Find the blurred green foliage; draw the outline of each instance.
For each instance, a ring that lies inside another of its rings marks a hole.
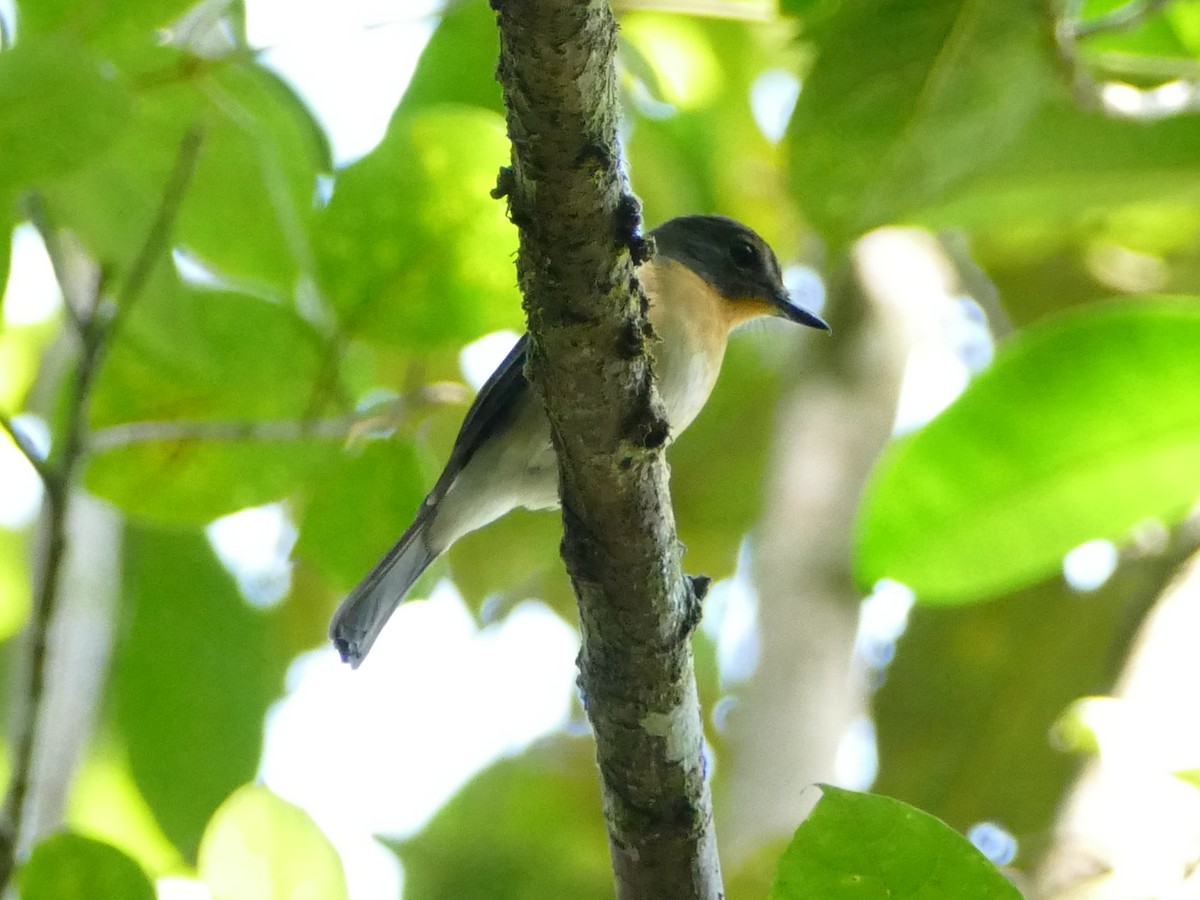
[[[523,322],[512,261],[517,235],[488,193],[507,155],[493,13],[482,0],[451,4],[442,15],[380,145],[335,171],[327,137],[302,99],[247,46],[241,3],[228,3],[215,30],[195,35],[179,22],[194,0],[18,0],[13,42],[0,53],[0,224],[27,221],[36,192],[50,228],[69,235],[72,260],[89,259],[109,296],[123,295],[161,215],[165,189],[190,134],[202,142],[168,241],[187,267],[163,252],[130,295],[87,404],[94,441],[82,484],[125,515],[119,627],[93,771],[113,753],[127,762],[136,795],[187,865],[232,897],[267,896],[239,853],[256,834],[276,889],[300,877],[344,892],[338,858],[304,814],[255,787],[264,717],[295,654],[322,645],[335,602],[403,529],[451,444],[463,407],[429,386],[462,379],[457,354],[467,342]],[[881,789],[962,828],[995,817],[1024,837],[1046,831],[1072,768],[1045,735],[1071,698],[1105,690],[1151,587],[1126,572],[1085,602],[1054,577],[1064,551],[1091,537],[1122,539],[1145,517],[1175,523],[1200,489],[1200,427],[1194,408],[1200,267],[1200,129],[1193,113],[1136,91],[1200,76],[1200,2],[1179,0],[1124,27],[1075,38],[1036,0],[783,0],[775,17],[754,1],[715,5],[723,15],[686,15],[688,3],[623,13],[620,55],[628,168],[651,225],[682,212],[722,212],[752,223],[792,262],[844,275],[852,242],[875,226],[907,223],[950,233],[994,288],[1015,335],[954,406],[890,450],[865,494],[855,566],[865,586],[884,575],[909,582],[921,602],[1001,601],[921,607],[876,702]],[[560,735],[480,773],[419,835],[397,844],[410,897],[609,896],[611,887],[589,743]],[[789,384],[796,340],[754,332],[735,338],[711,406],[672,452],[672,481],[688,571],[727,577],[760,510],[774,406]],[[941,853],[987,885],[998,876],[931,819],[894,802],[829,790],[789,851],[775,896],[835,896],[815,847],[857,845],[863,828],[911,832],[878,852],[908,863]],[[537,596],[574,621],[553,514],[518,514],[460,543],[441,565],[477,612]],[[298,529],[292,596],[271,612],[250,608],[207,544],[202,527],[225,512],[281,500]],[[35,412],[58,428],[71,326],[65,314],[50,324],[0,330],[0,412]],[[68,832],[38,845],[21,875],[23,897],[77,897],[77,873],[92,872],[88,896],[150,896],[138,865],[111,846]],[[0,531],[0,633],[8,636],[29,613],[31,528]],[[775,850],[754,854],[730,882],[733,898],[763,897],[775,867]],[[722,695],[712,641],[696,638],[701,693],[709,707]],[[156,877],[164,854],[131,831],[122,843]],[[1091,0],[1082,7],[1083,30],[1124,8],[1117,0]],[[361,414],[385,391],[398,415]],[[726,743],[710,728],[719,780]],[[0,241],[0,283],[8,279],[10,246]],[[786,893],[795,877],[822,887]],[[291,438],[260,426],[296,424]]]

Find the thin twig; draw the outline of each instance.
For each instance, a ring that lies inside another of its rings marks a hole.
[[[305,439],[340,440],[369,432],[395,430],[423,411],[445,406],[461,406],[469,400],[471,394],[464,385],[453,382],[437,382],[423,385],[390,402],[340,416],[315,419],[245,420],[149,420],[117,424],[93,431],[88,438],[88,452],[101,452],[140,444],[166,442],[227,442],[270,443],[291,442]]]
[[[195,126],[185,134],[180,144],[176,159],[154,218],[144,240],[116,297],[117,307],[110,330],[116,331],[135,298],[140,296],[156,265],[168,247],[169,239],[187,188],[194,173],[203,141],[203,131]]]
[[[29,437],[15,425],[15,423],[6,415],[0,412],[0,428],[7,432],[14,444],[35,471],[44,484],[49,484],[56,476],[54,472],[46,463]]]
[[[1125,5],[1119,7],[1086,22],[1075,21],[1073,29],[1075,39],[1079,40],[1099,34],[1130,30],[1140,25],[1151,16],[1165,8],[1172,0],[1135,0]]]
[[[198,155],[201,134],[194,129],[185,136],[158,210],[118,295],[118,307],[111,320],[95,313],[80,321],[80,354],[66,398],[61,439],[52,441],[52,456],[47,468],[55,474],[45,482],[45,548],[38,573],[28,628],[28,645],[21,682],[24,692],[23,703],[14,725],[11,775],[0,820],[0,893],[7,886],[12,873],[25,815],[46,688],[49,654],[49,635],[59,597],[59,588],[67,546],[67,519],[75,474],[85,454],[89,397],[105,351],[117,331],[117,325],[144,288],[156,263],[169,245],[170,233]],[[90,309],[99,311],[104,281],[94,283]],[[54,266],[57,277],[67,278],[67,269],[61,257]],[[65,296],[69,296],[73,286],[68,282],[59,282]],[[53,257],[60,249],[52,242],[47,248]]]

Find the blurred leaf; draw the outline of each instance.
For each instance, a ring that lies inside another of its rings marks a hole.
[[[104,737],[93,741],[88,753],[75,773],[65,820],[68,827],[112,844],[135,860],[152,879],[184,870],[188,866],[179,851],[165,835],[134,781],[123,747],[117,746],[113,729],[106,728]]]
[[[1008,151],[988,167],[981,167],[919,213],[918,220],[933,227],[967,226],[982,232],[995,232],[1032,222],[1046,223],[1066,217],[1077,218],[1120,205],[1158,199],[1178,203],[1200,196],[1200,131],[1193,116],[1177,116],[1150,122],[1117,119],[1059,101],[1047,104],[1030,122]]]
[[[1190,769],[1188,770],[1183,770],[1173,773],[1176,777],[1195,787],[1200,788],[1200,769]]]
[[[7,210],[0,206],[0,321],[3,320],[5,298],[7,291],[12,258],[13,240],[13,224],[9,219]],[[5,392],[0,389],[0,402],[4,402],[3,396]]]
[[[1200,409],[1195,402],[1195,385],[1200,382],[1200,304],[1194,299],[1147,299],[1104,304],[1072,313],[1022,333],[999,349],[994,366],[980,375],[954,404],[917,434],[896,443],[883,457],[870,481],[860,512],[855,559],[856,578],[864,586],[889,577],[910,585],[922,602],[955,602],[979,599],[1055,572],[1066,552],[1092,538],[1120,539],[1139,520],[1154,516],[1173,521],[1200,496]]]
[[[64,832],[45,839],[35,846],[27,862],[21,867],[19,879],[22,900],[153,900],[156,891],[147,876],[133,860],[111,845],[69,832]]]
[[[125,85],[102,69],[98,62],[79,49],[53,42],[24,42],[0,55],[0,185],[0,198],[10,199],[16,192],[77,168],[103,153],[122,132],[129,118],[131,99]]]
[[[405,869],[405,895],[424,900],[544,900],[612,898],[612,876],[591,738],[559,736],[540,742],[519,756],[501,760],[472,779],[433,819],[421,833],[394,846]]]
[[[128,511],[168,521],[203,523],[223,514],[283,497],[307,480],[317,463],[336,452],[335,445],[314,441],[269,442],[202,437],[204,421],[258,422],[279,419],[301,419],[308,412],[322,354],[321,339],[310,325],[286,307],[243,294],[190,288],[163,277],[154,283],[129,316],[99,376],[91,403],[92,425],[98,428],[132,422],[197,423],[197,437],[187,440],[137,442],[93,456],[85,478],[90,489]]]
[[[652,225],[678,214],[719,212],[748,222],[770,239],[781,232],[793,238],[795,230],[791,205],[780,201],[788,192],[776,159],[780,150],[763,135],[749,102],[757,78],[771,65],[784,65],[770,32],[756,24],[718,19],[687,18],[653,13],[630,14],[621,19],[626,58],[636,51],[648,62],[662,89],[685,102],[671,114],[653,109],[633,120],[628,146],[631,178],[645,205],[646,221]],[[644,104],[636,94],[625,101],[635,109]],[[790,246],[776,244],[786,258]]]
[[[298,275],[311,270],[310,230],[313,216],[317,174],[332,169],[328,141],[305,105],[285,82],[263,67],[248,65],[223,65],[195,86],[204,102],[205,141],[195,178],[180,214],[177,235],[182,244],[221,273],[274,285],[290,292]]]
[[[908,805],[886,797],[843,790],[823,785],[821,798],[811,815],[801,824],[780,863],[777,879],[771,891],[771,900],[875,900],[953,900],[1021,898],[1015,887],[970,843],[939,820]]]
[[[165,832],[187,858],[192,856],[211,813],[234,788],[254,777],[259,760],[266,707],[281,691],[285,661],[276,655],[265,615],[249,607],[240,596],[231,576],[222,568],[202,534],[129,526],[126,531],[124,596],[130,621],[115,651],[115,716],[126,746],[134,778]]]
[[[324,137],[301,102],[275,75],[255,65],[224,62],[220,66],[170,73],[144,85],[138,95],[137,114],[118,142],[94,164],[46,188],[55,223],[77,231],[100,262],[120,276],[145,240],[185,134],[199,127],[202,143],[196,168],[177,216],[175,241],[222,275],[271,289],[277,296],[290,295],[298,275],[310,267],[309,229],[313,211],[317,173],[329,169],[329,152]]]
[[[447,3],[441,21],[423,50],[408,86],[396,112],[398,118],[437,104],[458,104],[481,107],[501,115],[505,113],[500,84],[495,75],[499,51],[499,38],[495,13],[485,0],[459,0]]]
[[[252,420],[302,415],[310,401],[322,353],[322,339],[312,327],[289,308],[236,292],[192,288],[164,279],[148,290],[124,324],[99,377],[90,407],[93,428],[141,420],[180,420],[228,416]]]
[[[1122,568],[1099,592],[1075,594],[1056,577],[989,603],[955,607],[915,607],[882,685],[872,701],[880,765],[874,789],[919,807],[963,831],[982,821],[998,822],[1021,840],[1024,859],[1036,858],[1043,836],[1050,834],[1059,803],[1079,763],[1047,738],[1064,708],[1080,696],[1102,690],[1116,677],[1133,624],[1161,581],[1149,573]]]
[[[246,441],[202,438],[185,440],[138,443],[108,450],[90,458],[84,480],[90,491],[122,508],[127,513],[166,524],[199,525],[238,510],[286,498],[311,481],[313,474],[337,451],[333,444],[315,441]]]
[[[761,489],[773,428],[772,416],[765,413],[776,406],[779,393],[779,370],[770,360],[773,338],[795,337],[797,332],[787,327],[780,333],[737,336],[732,342],[714,392],[699,418],[669,451],[672,494],[680,538],[687,547],[683,565],[688,572],[722,579],[733,573],[742,539],[758,519],[764,500]]]
[[[201,877],[211,889],[215,900],[291,900],[295,898],[317,898],[335,900],[348,897],[342,863],[334,847],[305,811],[258,785],[246,785],[233,793],[214,814],[201,842],[198,865]]]
[[[458,541],[447,554],[452,579],[468,604],[479,614],[486,600],[488,616],[499,615],[524,600],[534,597],[543,601],[572,625],[577,621],[576,601],[559,552],[562,534],[561,516],[558,511],[531,511],[519,509]]]
[[[823,31],[816,64],[806,79],[788,134],[793,188],[806,213],[833,243],[841,243],[877,225],[893,221],[936,199],[950,186],[1001,156],[1042,101],[1052,71],[1048,40],[1042,37],[1046,11],[1034,0],[994,3],[989,0],[867,0],[844,5]]]
[[[7,640],[17,634],[24,625],[30,612],[32,589],[30,570],[31,551],[28,531],[0,528],[0,641]]]
[[[345,590],[356,584],[398,539],[410,523],[425,493],[424,479],[416,449],[412,443],[399,440],[372,440],[357,451],[349,450],[337,454],[313,481],[313,495],[305,509],[295,550],[295,554],[311,561],[335,587]]]
[[[383,343],[419,349],[469,341],[491,331],[524,325],[513,260],[517,245],[517,233],[506,217],[504,204],[489,197],[499,167],[509,160],[509,147],[500,116],[470,107],[443,106],[395,119],[377,150],[341,172],[332,200],[321,216],[318,233],[319,270],[323,286],[347,330]]]
[[[43,34],[59,31],[90,39],[107,32],[143,32],[148,40],[153,36],[155,28],[165,25],[191,7],[197,5],[197,0],[110,0],[98,5],[90,0],[19,0],[20,21],[22,34]]]

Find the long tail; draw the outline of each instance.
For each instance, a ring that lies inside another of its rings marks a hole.
[[[334,614],[329,633],[343,661],[355,668],[362,662],[387,621],[415,582],[438,554],[429,548],[425,534],[432,517],[421,514],[387,554],[343,601]]]

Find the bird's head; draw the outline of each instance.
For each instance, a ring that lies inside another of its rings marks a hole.
[[[712,215],[691,215],[671,219],[652,231],[658,255],[678,262],[694,272],[708,284],[727,306],[727,318],[731,325],[764,315],[780,316],[796,323],[825,330],[830,328],[820,317],[794,303],[784,285],[778,260],[769,245],[752,229],[730,218]]]

